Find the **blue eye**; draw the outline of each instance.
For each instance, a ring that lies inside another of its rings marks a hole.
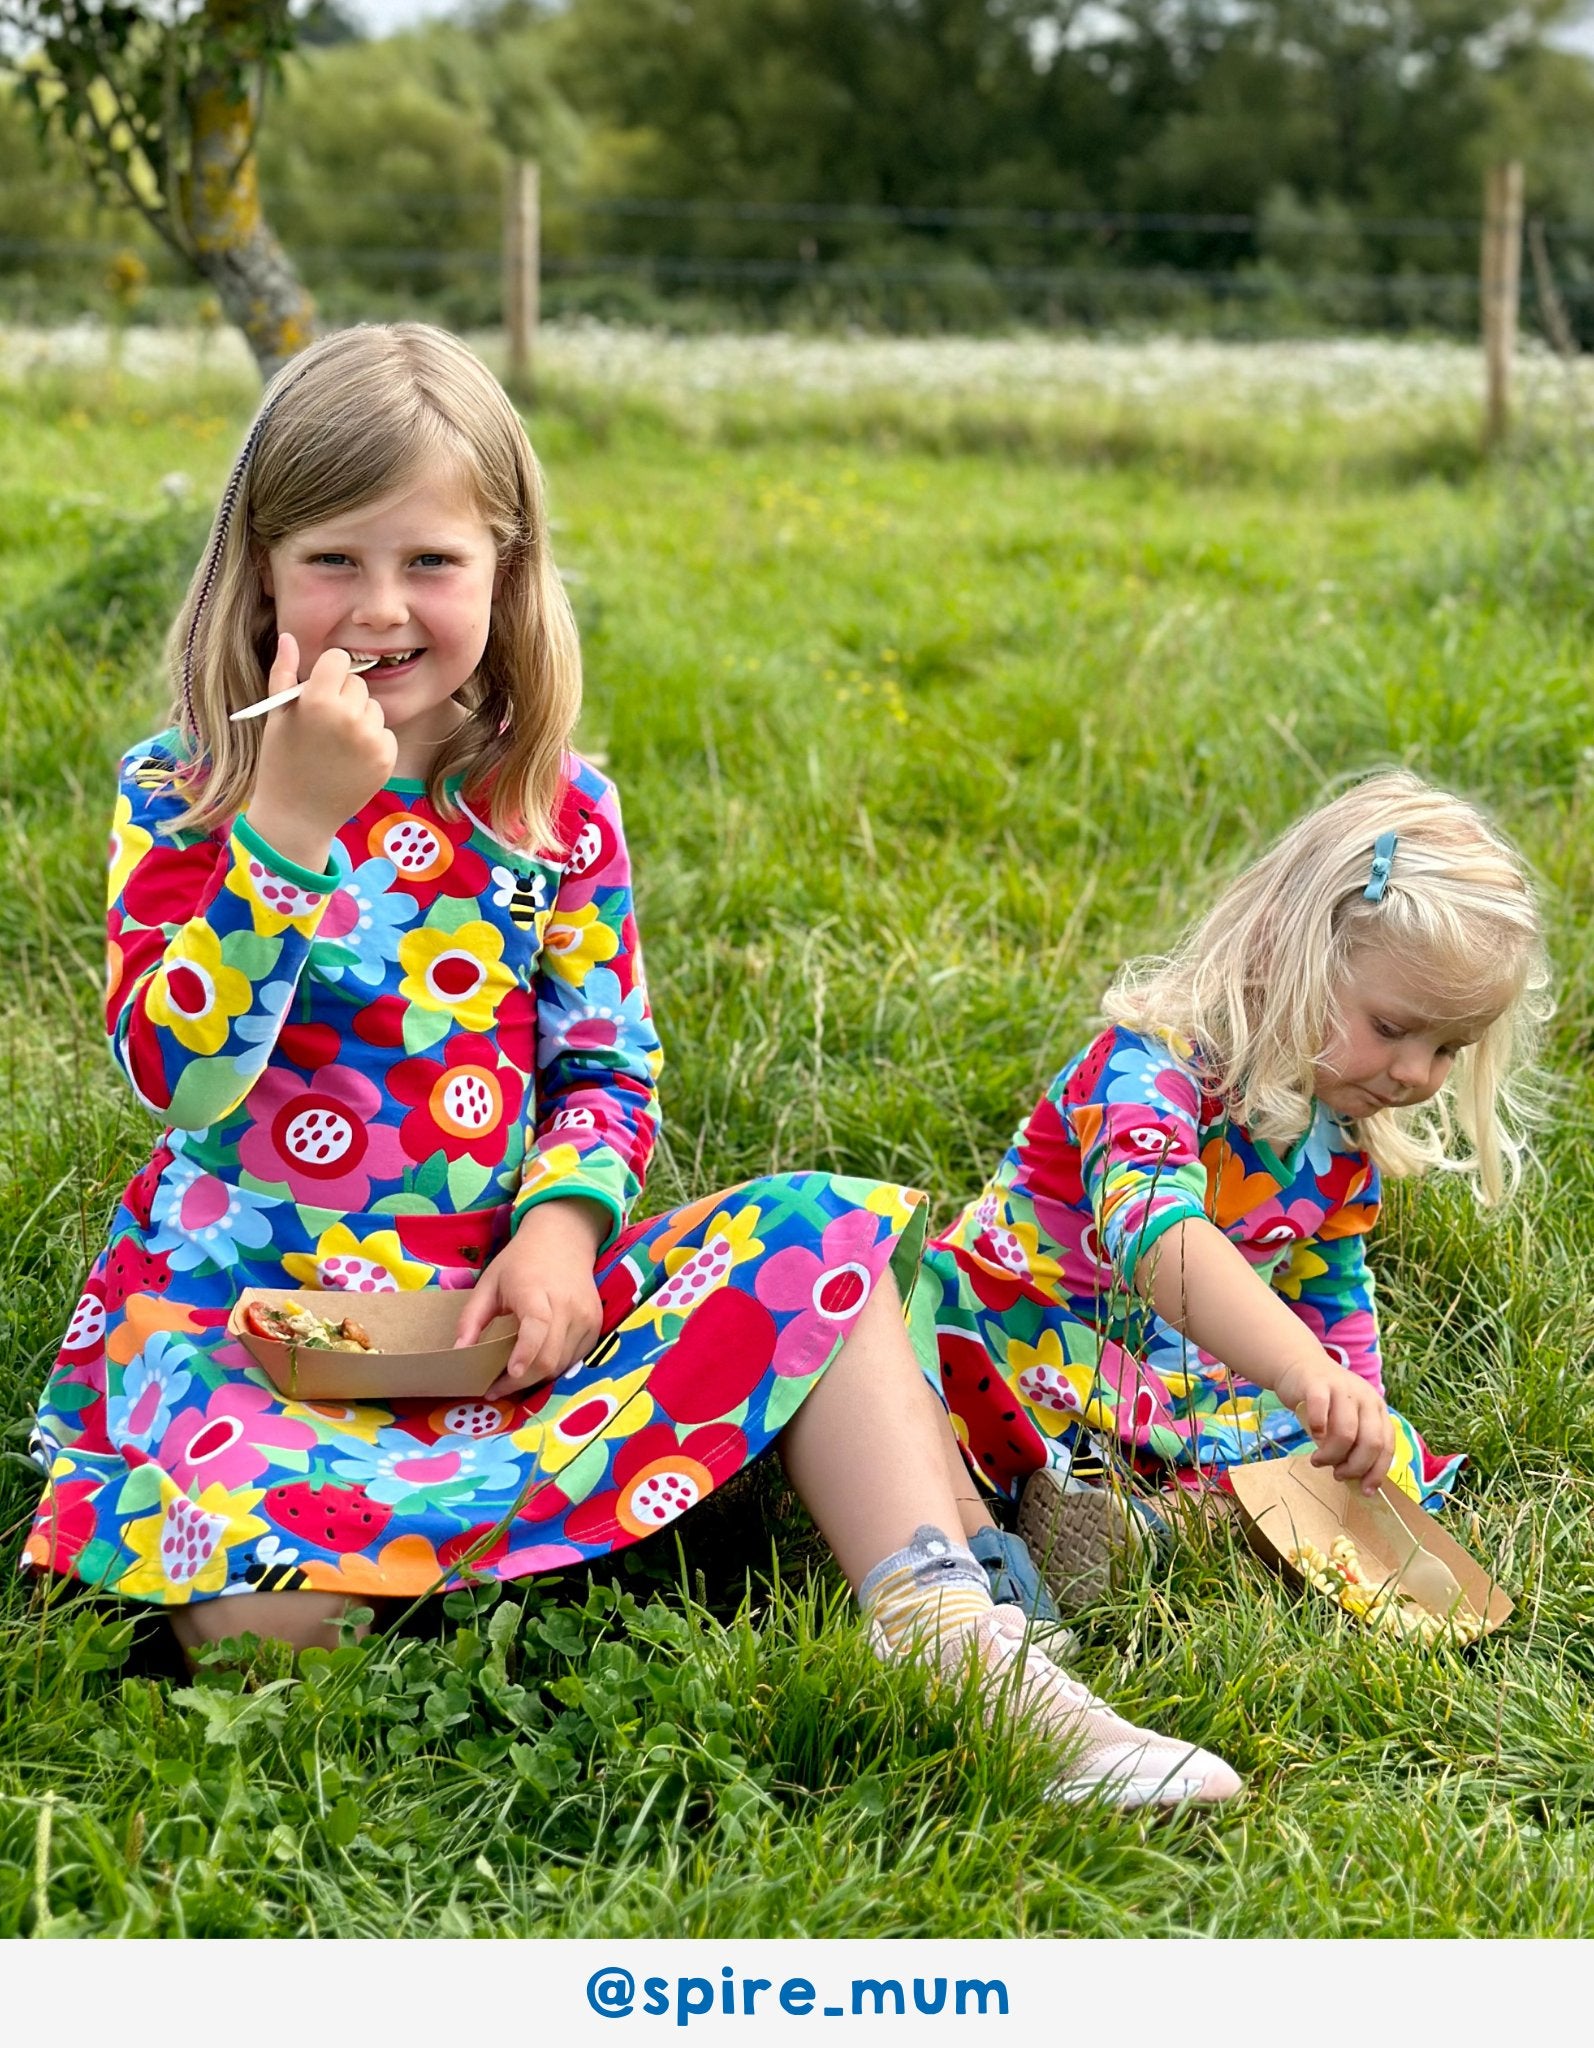
[[[348,562],[350,558],[342,553],[327,551],[312,556],[310,560],[313,565],[338,564],[343,564]]]
[[[448,566],[450,561],[449,557],[442,553],[423,553],[415,558],[417,562],[425,566]]]
[[[1386,1040],[1398,1040],[1406,1034],[1400,1029],[1384,1020],[1374,1019],[1374,1028],[1377,1035]]]

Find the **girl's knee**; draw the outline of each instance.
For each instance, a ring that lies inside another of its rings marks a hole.
[[[248,1634],[284,1642],[297,1651],[311,1647],[336,1648],[339,1623],[351,1603],[343,1596],[329,1593],[281,1592],[248,1594],[210,1600],[173,1612],[169,1618],[180,1645],[188,1653],[216,1642]]]

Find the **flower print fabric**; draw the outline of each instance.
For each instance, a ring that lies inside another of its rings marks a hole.
[[[927,1276],[943,1389],[969,1459],[996,1490],[1016,1497],[1029,1473],[1044,1464],[1093,1475],[1113,1460],[1172,1485],[1224,1484],[1227,1470],[1243,1460],[1311,1450],[1305,1427],[1272,1393],[1234,1374],[1153,1312],[1126,1281],[1164,1232],[1193,1215],[1210,1218],[1338,1363],[1383,1391],[1373,1284],[1363,1250],[1379,1206],[1379,1172],[1344,1125],[1318,1104],[1311,1128],[1285,1156],[1243,1131],[1204,1087],[1194,1050],[1173,1040],[1117,1028],[1106,1031],[1064,1068],[1020,1130],[991,1183],[926,1252]],[[1392,1480],[1430,1509],[1450,1493],[1463,1459],[1436,1457],[1398,1414]]]
[[[627,1224],[655,1136],[660,1054],[645,995],[624,834],[612,784],[573,761],[555,850],[529,857],[501,846],[470,811],[445,819],[414,782],[393,781],[340,831],[323,875],[287,863],[241,822],[225,837],[173,834],[172,737],[163,734],[125,761],[111,842],[107,1022],[116,1059],[168,1128],[118,1206],[107,1249],[88,1276],[39,1407],[40,1457],[50,1473],[24,1558],[104,1590],[170,1606],[262,1587],[415,1596],[477,1570],[512,1578],[597,1557],[664,1525],[763,1450],[820,1378],[886,1270],[910,1293],[925,1225],[921,1195],[818,1173],[774,1176],[639,1224]],[[611,1221],[597,1268],[604,1334],[591,1359],[516,1400],[314,1404],[281,1398],[224,1326],[244,1286],[364,1293],[469,1286],[532,1206],[572,1194],[599,1204]]]

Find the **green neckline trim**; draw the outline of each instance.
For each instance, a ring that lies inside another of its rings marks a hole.
[[[394,793],[410,795],[424,793],[427,787],[426,778],[393,777],[383,784],[383,788]],[[461,776],[449,776],[444,783],[444,792],[452,796],[461,788],[463,780]]]
[[[1316,1127],[1319,1107],[1314,1101],[1312,1122],[1301,1136],[1288,1150],[1282,1158],[1268,1142],[1253,1137],[1250,1141],[1255,1150],[1281,1187],[1288,1186],[1297,1176],[1301,1160]]]

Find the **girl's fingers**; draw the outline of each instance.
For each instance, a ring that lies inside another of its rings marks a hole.
[[[454,1348],[462,1348],[477,1342],[483,1330],[499,1311],[495,1290],[480,1282],[471,1291],[459,1322]]]
[[[268,679],[268,695],[297,683],[299,652],[296,640],[291,634],[281,633],[278,637],[277,647]]]
[[[545,1314],[530,1313],[522,1315],[516,1343],[506,1367],[506,1378],[517,1387],[541,1383],[532,1369],[540,1354],[546,1337],[548,1322]]]

